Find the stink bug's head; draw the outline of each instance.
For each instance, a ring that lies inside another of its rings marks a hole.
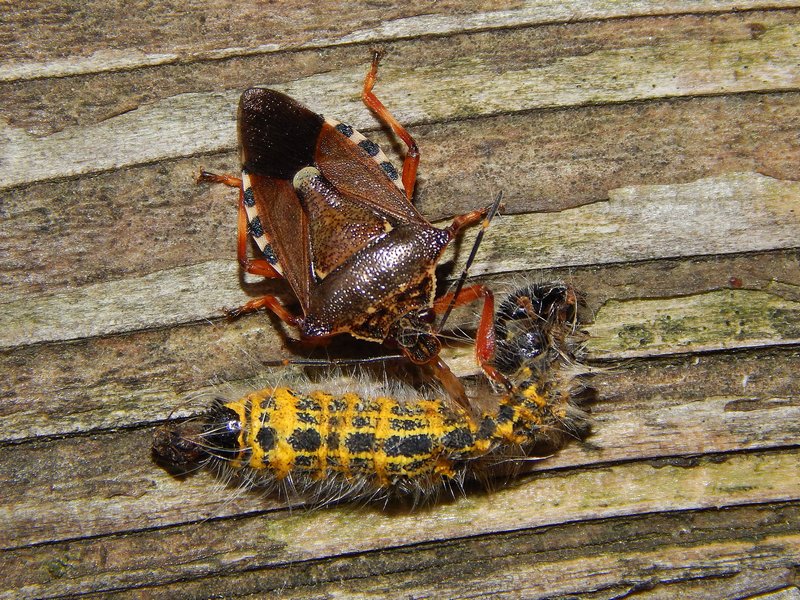
[[[389,338],[393,340],[406,357],[416,364],[426,364],[439,355],[441,348],[441,344],[433,329],[433,324],[435,320],[435,312],[429,308],[424,308],[419,310],[412,311],[406,314],[394,323],[390,332]]]

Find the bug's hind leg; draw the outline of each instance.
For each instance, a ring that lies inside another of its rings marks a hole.
[[[370,69],[365,79],[362,94],[362,99],[365,105],[373,111],[381,121],[390,126],[394,133],[403,140],[408,149],[403,163],[402,176],[402,181],[408,201],[412,199],[416,180],[416,174],[420,159],[419,149],[414,139],[408,132],[394,117],[372,91],[377,79],[378,66],[383,54],[383,50],[373,50],[373,57]]]

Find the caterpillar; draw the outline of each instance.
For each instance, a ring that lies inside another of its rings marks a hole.
[[[402,401],[390,395],[368,398],[356,393],[333,394],[322,391],[301,393],[287,387],[265,388],[233,401],[215,400],[209,410],[197,418],[161,426],[154,435],[153,453],[157,461],[174,473],[186,473],[203,465],[248,487],[255,487],[290,498],[302,498],[321,503],[343,500],[370,500],[406,496],[417,501],[434,497],[441,491],[460,489],[471,479],[486,483],[498,471],[529,458],[550,455],[572,439],[587,436],[590,422],[582,407],[594,393],[584,382],[586,372],[576,358],[581,352],[581,336],[577,330],[579,298],[574,289],[566,284],[529,285],[512,293],[499,305],[495,321],[496,350],[493,364],[513,382],[510,390],[483,409],[467,410],[445,399],[421,399]]]

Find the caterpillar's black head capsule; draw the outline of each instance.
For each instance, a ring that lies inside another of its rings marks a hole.
[[[223,401],[217,400],[209,411],[203,416],[180,422],[171,421],[155,430],[152,448],[153,459],[161,466],[173,475],[178,476],[186,475],[206,463],[212,457],[230,457],[238,451],[238,439],[241,426],[238,415],[232,410],[224,406]]]
[[[564,339],[577,323],[578,298],[573,288],[560,282],[541,285],[531,285],[517,290],[504,299],[498,308],[495,325],[496,348],[495,365],[503,373],[511,375],[524,365],[532,366],[537,358],[548,360],[548,355],[552,352],[569,352]]]

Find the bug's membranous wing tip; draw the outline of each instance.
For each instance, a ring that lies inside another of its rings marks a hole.
[[[319,134],[324,121],[322,117],[281,92],[263,88],[250,88],[242,94],[239,106],[239,139],[242,150],[243,167],[248,171],[279,179],[291,179],[298,170],[305,166],[313,164],[315,150]]]

